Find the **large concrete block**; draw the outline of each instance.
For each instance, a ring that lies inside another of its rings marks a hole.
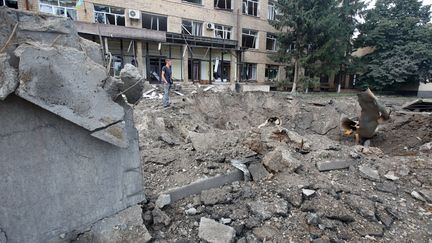
[[[90,136],[91,132],[22,99],[12,94],[6,100],[0,103],[0,194],[0,232],[7,236],[8,242],[54,242],[65,240],[86,229],[96,221],[112,215],[132,205],[145,200],[138,145],[138,134],[134,126],[131,107],[125,106],[125,121],[129,144],[128,149],[123,149]],[[59,239],[62,234],[66,235],[66,239]]]
[[[9,62],[10,58],[9,54],[5,53],[1,53],[0,56],[0,100],[4,100],[9,94],[13,93],[18,85],[18,75],[16,69],[12,67],[11,66]]]

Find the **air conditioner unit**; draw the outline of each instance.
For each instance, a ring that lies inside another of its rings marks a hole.
[[[213,23],[207,23],[207,29],[210,30],[214,30],[215,28],[215,24]]]
[[[140,11],[138,10],[134,10],[130,9],[128,13],[129,13],[129,18],[132,19],[140,19]]]

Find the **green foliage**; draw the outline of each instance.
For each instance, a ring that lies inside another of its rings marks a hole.
[[[422,1],[412,0],[377,0],[375,8],[365,11],[365,23],[359,26],[360,34],[355,43],[356,48],[367,47],[374,47],[375,51],[358,59],[356,63],[362,73],[359,79],[359,84],[364,87],[368,86],[374,89],[382,90],[389,89],[396,89],[402,85],[409,84],[416,84],[432,78],[432,27],[429,23],[431,13],[430,6],[422,6]]]

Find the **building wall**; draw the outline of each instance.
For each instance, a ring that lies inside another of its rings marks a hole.
[[[257,64],[257,82],[265,82],[265,68],[266,64],[281,65],[272,61],[269,57],[270,51],[266,51],[266,37],[267,33],[275,33],[276,31],[268,22],[267,17],[269,0],[259,0],[259,17],[244,15],[242,13],[242,0],[232,0],[233,4],[233,8],[231,11],[214,9],[214,0],[202,0],[202,5],[190,3],[180,0],[142,0],[128,1],[106,0],[96,0],[88,1],[84,0],[84,5],[77,12],[79,21],[94,22],[93,5],[97,4],[113,6],[125,8],[126,26],[131,27],[141,28],[142,24],[141,20],[135,20],[129,19],[127,13],[128,9],[133,9],[152,14],[167,16],[167,32],[181,33],[182,30],[181,25],[183,19],[194,20],[203,23],[203,36],[210,37],[214,37],[214,32],[209,30],[205,26],[206,23],[213,23],[232,27],[231,39],[238,40],[241,46],[241,34],[243,28],[250,29],[258,31],[258,45],[256,49],[248,49],[244,51],[240,61],[247,63],[252,63]],[[39,11],[39,0],[19,0],[20,8],[27,8],[33,11]],[[235,62],[231,67],[231,81],[237,80],[237,59],[228,54],[226,60],[231,60]],[[136,44],[142,46],[143,51],[142,55],[146,56],[145,46],[144,42],[140,41]],[[145,74],[146,66],[142,65],[139,70]],[[144,56],[143,59],[137,62],[145,64],[146,60]],[[191,53],[186,52],[187,58],[191,58]],[[215,49],[212,57],[218,56]],[[159,52],[156,48],[156,53],[158,56]],[[151,51],[155,51],[152,46]],[[187,69],[185,65],[181,65]],[[280,77],[285,75],[277,75]],[[167,56],[164,51],[163,54]]]

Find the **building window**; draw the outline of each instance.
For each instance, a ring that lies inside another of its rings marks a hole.
[[[214,7],[218,9],[230,10],[232,9],[232,5],[231,0],[214,0]]]
[[[242,80],[257,80],[257,65],[255,64],[249,63],[245,63],[243,64],[242,73]]]
[[[257,46],[258,40],[258,32],[253,30],[243,29],[242,34],[242,47],[253,48],[257,49],[259,47]]]
[[[154,15],[143,13],[142,16],[142,27],[146,29],[149,29],[161,31],[167,31],[167,18],[166,16],[162,16]]]
[[[116,25],[121,26],[125,26],[125,9],[123,8],[107,6],[99,5],[94,5],[94,12],[95,22],[98,23]]]
[[[254,16],[258,16],[259,14],[259,0],[243,0],[243,14]]]
[[[231,39],[232,31],[232,27],[220,25],[215,25],[215,37],[218,38],[227,39]]]
[[[76,1],[68,0],[40,0],[40,2],[39,6],[40,12],[48,13],[61,16],[67,17],[73,20],[77,20]]]
[[[265,79],[269,81],[274,81],[276,80],[278,75],[279,67],[275,65],[266,65],[265,72]]]
[[[268,20],[275,20],[276,12],[276,7],[274,2],[269,2],[268,7],[268,14],[267,16]]]
[[[202,4],[202,0],[183,0],[183,2],[187,2],[197,4]]]
[[[18,1],[16,0],[0,0],[0,6],[6,6],[10,8],[13,8],[18,9]]]
[[[202,24],[203,23],[194,21],[188,20],[183,20],[182,23],[182,34],[197,36],[202,36]]]
[[[267,33],[266,44],[266,50],[276,51],[276,36],[273,34]]]

